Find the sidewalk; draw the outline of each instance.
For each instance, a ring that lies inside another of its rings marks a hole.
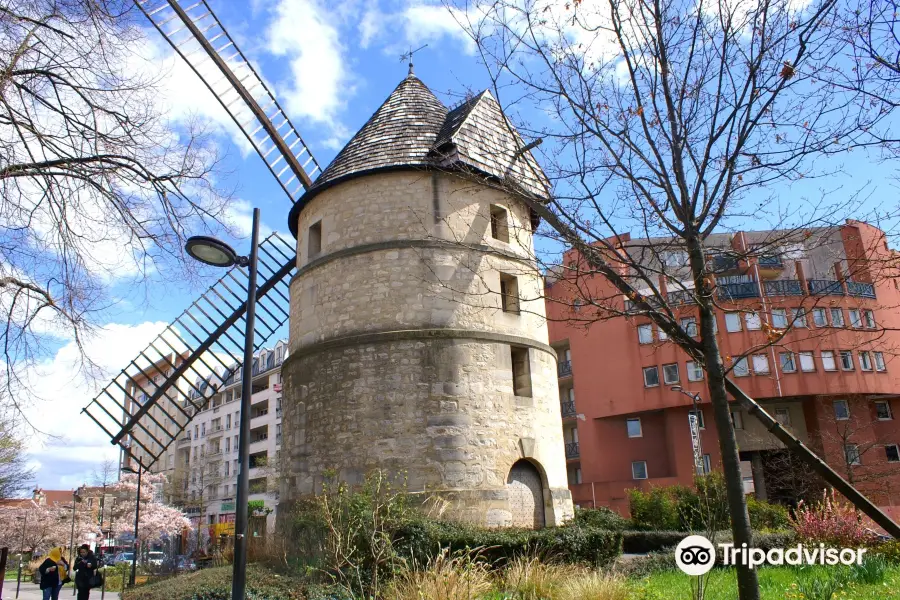
[[[37,584],[22,581],[19,594],[19,600],[42,600],[42,593]],[[2,600],[12,600],[15,598],[16,586],[16,582],[13,578],[12,582],[8,580],[4,582],[2,590]],[[76,598],[72,594],[72,588],[66,586],[60,593],[59,600],[70,600]],[[119,600],[120,597],[118,592],[105,591],[104,600]],[[101,596],[101,590],[97,589],[91,591],[90,600],[99,600]]]

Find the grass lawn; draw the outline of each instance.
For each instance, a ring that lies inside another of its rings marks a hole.
[[[762,600],[829,600],[826,589],[839,571],[839,567],[808,567],[803,569],[790,567],[765,567],[758,570]],[[696,585],[696,579],[677,571],[668,571],[655,574],[644,580],[631,582],[632,597],[636,600],[692,599],[691,584]],[[883,600],[900,599],[900,567],[888,567],[883,583],[871,584],[848,582],[838,587],[830,600]],[[709,574],[706,586],[705,600],[735,600],[737,593],[735,574],[732,569],[716,569]]]

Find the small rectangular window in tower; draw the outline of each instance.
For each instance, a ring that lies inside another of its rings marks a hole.
[[[514,396],[531,397],[532,393],[530,370],[529,352],[527,348],[515,347],[511,347],[511,356]]]
[[[519,294],[517,278],[511,275],[500,273],[500,284],[501,306],[503,312],[515,313],[519,314]]]
[[[508,214],[506,209],[498,205],[490,205],[490,215],[491,237],[497,240],[508,243],[509,238]]]
[[[309,226],[308,234],[308,260],[312,260],[320,255],[322,248],[322,227],[321,220]]]

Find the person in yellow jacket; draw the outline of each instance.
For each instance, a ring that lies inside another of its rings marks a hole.
[[[62,548],[53,548],[49,553],[48,558],[39,566],[40,578],[40,585],[43,595],[43,600],[58,600],[59,594],[63,585],[69,578],[69,567],[68,563],[62,556]]]

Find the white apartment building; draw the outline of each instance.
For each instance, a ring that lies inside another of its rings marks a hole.
[[[211,537],[230,532],[228,524],[234,523],[237,487],[239,434],[242,390],[240,369],[222,384],[206,405],[193,419],[182,437],[174,445],[176,471],[175,484],[182,488],[176,495],[195,527],[202,527]],[[287,341],[281,340],[272,349],[261,349],[254,359],[251,404],[250,441],[250,501],[262,500],[269,513],[265,521],[268,528],[273,527],[278,499],[276,479],[277,454],[281,445],[281,366],[288,353]],[[251,515],[251,534],[260,533],[260,522]],[[207,382],[198,382],[197,387],[203,390]],[[195,390],[194,397],[200,396]]]

